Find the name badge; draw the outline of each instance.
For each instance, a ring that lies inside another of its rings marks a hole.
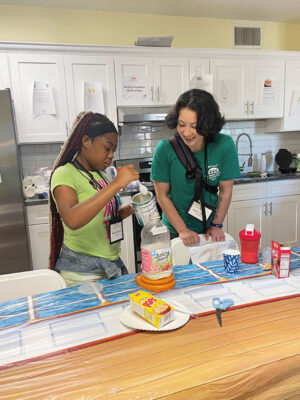
[[[191,205],[190,206],[187,211],[187,213],[195,218],[200,221],[203,221],[202,210],[200,201],[192,201]],[[206,220],[208,220],[213,210],[214,209],[209,208],[206,206],[205,205]]]
[[[108,225],[109,227],[109,236],[110,244],[111,244],[115,243],[124,239],[123,226],[123,222],[121,218],[119,217],[118,217],[110,220]]]

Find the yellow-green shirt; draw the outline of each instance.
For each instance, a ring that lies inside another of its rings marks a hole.
[[[85,255],[100,257],[114,261],[120,256],[120,241],[110,245],[108,229],[108,222],[112,217],[109,203],[107,203],[103,209],[85,226],[76,230],[71,230],[63,221],[64,235],[64,243],[69,249]],[[97,193],[97,190],[90,184],[84,171],[78,171],[73,164],[69,163],[56,169],[53,174],[51,182],[51,191],[52,195],[55,188],[60,185],[65,185],[74,189],[77,195],[79,204]],[[98,172],[94,172],[90,172],[102,187],[106,186],[107,179],[103,171],[101,173],[105,180],[99,176]],[[118,203],[118,208],[120,205],[120,197],[116,195]]]

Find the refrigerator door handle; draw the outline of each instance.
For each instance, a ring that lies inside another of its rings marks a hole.
[[[2,176],[0,171],[0,185],[2,182]]]

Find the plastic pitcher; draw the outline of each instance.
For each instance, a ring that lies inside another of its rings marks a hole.
[[[261,235],[260,231],[255,230],[253,224],[247,224],[245,229],[239,232],[241,251],[241,261],[247,264],[254,264],[258,263],[258,258],[259,246]]]

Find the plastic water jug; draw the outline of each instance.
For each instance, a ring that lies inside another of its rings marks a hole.
[[[149,220],[145,225],[141,233],[141,247],[142,271],[144,276],[149,279],[155,280],[171,276],[173,271],[171,253],[171,248],[170,233],[167,227],[160,221],[160,217],[158,213],[151,213],[149,219]]]
[[[241,251],[241,261],[247,264],[254,264],[258,263],[258,258],[259,246],[261,235],[260,231],[255,230],[253,224],[247,224],[245,229],[239,232]]]

